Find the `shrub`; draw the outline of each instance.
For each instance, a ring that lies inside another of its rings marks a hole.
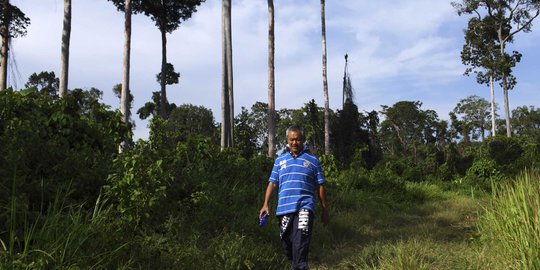
[[[481,190],[487,191],[491,191],[493,183],[499,183],[503,181],[504,177],[497,168],[495,161],[488,159],[481,159],[474,162],[472,166],[467,170],[467,174],[464,178],[464,183],[477,188]]]
[[[495,161],[500,171],[506,174],[514,174],[518,172],[524,168],[517,168],[516,161],[520,158],[523,153],[522,143],[519,137],[513,137],[509,138],[505,136],[499,136],[494,138],[487,141],[487,145],[489,157]]]
[[[335,181],[339,175],[339,170],[336,159],[333,155],[322,155],[318,157],[323,168],[323,172],[326,179],[331,182],[331,181]]]
[[[0,103],[3,107],[0,111],[0,185],[0,203],[6,204],[5,198],[10,197],[4,192],[10,190],[11,180],[15,178],[17,193],[28,203],[30,211],[45,209],[52,202],[59,187],[70,185],[73,190],[69,194],[70,203],[80,204],[95,201],[104,179],[106,178],[120,142],[129,135],[128,128],[121,122],[120,113],[111,111],[106,106],[96,101],[88,101],[82,92],[70,93],[62,100],[54,101],[45,95],[41,95],[32,90],[27,90],[16,92],[9,89],[0,92]]]

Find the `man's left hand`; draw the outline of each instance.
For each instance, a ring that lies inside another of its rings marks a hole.
[[[324,210],[323,208],[322,215],[322,221],[325,226],[329,223],[330,219],[329,212],[327,208],[325,208]]]

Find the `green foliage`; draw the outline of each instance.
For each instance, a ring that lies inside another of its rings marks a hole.
[[[445,150],[446,154],[445,161],[446,169],[445,175],[465,175],[467,170],[472,164],[474,160],[474,154],[469,153],[465,153],[463,149],[464,145],[457,145],[453,143],[447,145]]]
[[[496,186],[489,204],[484,214],[479,223],[479,229],[486,246],[491,253],[493,258],[496,262],[496,268],[503,269],[540,269],[540,258],[536,255],[540,254],[540,224],[538,221],[540,205],[540,176],[537,171],[526,171],[521,174],[511,183]]]
[[[97,199],[92,211],[85,210],[88,206],[78,205],[64,205],[66,195],[64,190],[59,190],[55,199],[47,211],[42,214],[29,211],[25,206],[14,200],[7,206],[1,205],[10,214],[8,236],[7,240],[0,232],[0,268],[5,269],[107,269],[123,267],[129,265],[129,260],[124,260],[119,257],[120,252],[127,247],[127,243],[116,242],[117,238],[109,223],[108,217],[111,213],[111,208],[104,201]],[[13,199],[17,194],[12,194]]]
[[[5,5],[3,2],[0,8],[0,25],[4,26],[9,25],[8,33],[10,38],[15,38],[25,36],[27,32],[27,28],[30,23],[30,19],[17,7],[6,1]]]
[[[121,100],[122,90],[122,84],[117,84],[113,86],[112,90],[115,96],[120,100]],[[128,102],[129,106],[129,110],[131,110],[133,103],[134,97],[131,92],[132,91],[129,91]]]
[[[159,109],[161,106],[161,95],[160,91],[155,91],[157,92],[152,92],[152,101],[148,102],[146,102],[143,106],[137,110],[137,114],[138,114],[140,119],[146,119],[151,116],[154,117],[158,115]],[[169,115],[172,110],[177,107],[175,103],[168,103],[166,100],[166,105],[165,103],[167,115]]]
[[[464,182],[469,185],[473,186],[486,191],[490,191],[494,183],[500,183],[505,178],[497,168],[496,164],[493,160],[485,159],[481,159],[479,160],[475,160],[471,167],[467,170],[467,174],[464,178]]]
[[[438,122],[438,117],[435,111],[421,109],[422,103],[419,101],[401,101],[391,106],[382,106],[382,113],[386,118],[381,124],[381,134],[383,142],[384,150],[391,155],[412,155],[416,162],[417,154],[417,147],[422,144],[429,143],[434,143],[436,140],[435,136],[436,126]]]
[[[148,143],[139,141],[134,149],[125,155],[120,156],[114,160],[114,167],[117,171],[110,174],[105,187],[108,197],[112,198],[121,217],[134,226],[151,218],[157,218],[158,210],[166,197],[166,193],[167,183],[172,180],[171,171],[164,167],[163,161],[158,153],[152,149]]]
[[[339,111],[336,116],[331,128],[331,132],[333,136],[331,136],[331,144],[333,152],[340,163],[341,167],[345,168],[350,165],[353,159],[357,162],[355,163],[362,162],[365,168],[365,162],[361,154],[357,156],[357,151],[362,148],[367,148],[366,152],[370,149],[367,147],[369,140],[367,131],[362,129],[364,123],[360,122],[365,119],[358,111],[357,106],[351,101],[349,100],[345,102],[343,110]]]
[[[402,178],[393,171],[391,163],[387,163],[387,166],[377,166],[369,171],[364,168],[350,169],[342,172],[337,179],[336,184],[339,187],[348,190],[359,190],[378,193],[385,193],[395,197],[396,198],[404,198],[405,193],[405,183]]]
[[[260,135],[262,135],[264,139],[265,137],[258,128],[259,126],[254,123],[256,121],[248,111],[243,106],[241,109],[241,113],[235,117],[235,123],[234,134],[235,146],[242,155],[243,157],[248,158],[252,157],[259,148],[260,150],[259,141]]]
[[[468,126],[467,131],[472,133],[471,134],[472,139],[484,139],[486,130],[491,122],[490,103],[485,99],[475,95],[473,95],[463,99],[461,99],[452,112],[462,116],[463,125]]]
[[[135,234],[136,242],[132,249],[137,265],[142,268],[153,266],[161,268],[190,268],[195,264],[208,268],[213,268],[217,265],[219,269],[258,269],[277,257],[272,255],[268,257],[260,255],[277,247],[254,248],[261,241],[267,241],[268,235],[256,236],[258,228],[254,216],[257,212],[272,163],[267,157],[259,156],[247,160],[238,153],[229,149],[221,151],[205,137],[190,137],[187,141],[178,143],[175,149],[160,148],[161,144],[138,142],[133,150],[115,159],[115,171],[108,180],[107,195],[117,207],[121,225],[130,235]]]
[[[76,89],[61,100],[55,100],[33,89],[16,92],[9,90],[0,93],[0,165],[0,198],[0,206],[8,211],[0,211],[0,260],[3,268],[27,268],[64,269],[76,268],[187,269],[285,269],[289,263],[280,255],[277,220],[271,217],[268,226],[262,230],[257,227],[257,216],[273,161],[255,152],[264,145],[257,138],[264,138],[265,107],[262,103],[242,112],[237,118],[237,131],[247,143],[242,148],[220,150],[215,136],[216,130],[211,111],[199,106],[185,105],[172,109],[169,119],[152,118],[149,141],[138,141],[131,150],[117,155],[118,144],[130,133],[118,114],[99,102],[101,91]],[[422,245],[402,237],[424,233],[435,239],[456,240],[454,226],[461,220],[430,215],[433,209],[423,206],[451,195],[437,187],[490,190],[492,183],[499,183],[518,168],[538,164],[540,150],[538,137],[522,135],[518,138],[494,138],[481,142],[452,144],[441,129],[447,129],[430,110],[419,110],[419,103],[406,103],[405,107],[416,110],[422,120],[410,118],[412,134],[419,138],[408,138],[407,151],[386,152],[386,156],[378,155],[381,146],[388,147],[401,140],[384,129],[380,137],[377,115],[372,112],[366,117],[352,113],[365,136],[351,144],[352,156],[349,169],[341,172],[338,159],[333,155],[319,155],[327,181],[330,204],[335,221],[328,227],[316,227],[313,262],[329,253],[338,256],[335,265],[342,261],[374,268],[385,268],[395,264],[404,267],[445,268],[432,261],[445,261],[439,253],[413,252]],[[279,126],[283,129],[294,123],[305,124],[313,142],[318,141],[320,109],[313,102],[298,110],[281,110]],[[358,243],[374,254],[358,255],[365,264],[345,259],[346,250],[337,247],[350,247]],[[101,200],[92,207],[102,187],[105,193],[106,203]],[[423,242],[435,248],[441,248],[437,243]],[[389,259],[373,258],[387,254]],[[387,248],[376,248],[382,241]]]
[[[511,125],[517,135],[524,136],[532,138],[536,138],[540,137],[540,108],[535,109],[534,106],[520,106],[513,110],[512,113]]]
[[[216,145],[218,141],[218,132],[212,111],[202,106],[197,106],[189,104],[183,104],[173,109],[169,114],[169,117],[167,121],[167,126],[166,128],[170,135],[170,140],[175,144],[180,141],[186,141],[189,136],[196,136],[201,135],[210,138]]]
[[[26,89],[27,88],[35,87],[41,94],[49,95],[52,99],[56,99],[58,97],[59,85],[59,79],[56,77],[54,72],[49,72],[43,71],[38,74],[34,73],[29,76],[28,81],[25,85]]]
[[[499,136],[489,140],[487,144],[487,150],[489,157],[493,159],[496,163],[500,171],[507,174],[514,174],[524,168],[518,168],[515,163],[520,158],[523,153],[522,143],[520,138],[513,137],[509,138],[504,136]]]
[[[319,155],[318,158],[320,162],[323,169],[323,173],[324,175],[326,180],[330,181],[334,181],[338,177],[340,172],[338,166],[337,167],[337,162],[333,155]]]
[[[175,72],[173,64],[169,63],[168,62],[165,66],[165,70],[157,74],[156,77],[157,82],[160,83],[164,78],[165,83],[165,84],[169,85],[178,84],[179,82],[180,74],[179,72]],[[163,79],[162,77],[163,75],[164,77]]]
[[[175,0],[168,0],[164,1],[156,0],[147,0],[145,1],[140,0],[134,1],[133,9],[136,13],[140,12],[150,17],[155,23],[158,28],[164,33],[170,33],[177,29],[182,21],[188,20],[195,11],[196,13],[196,7],[200,5],[204,0],[179,1]]]
[[[0,111],[0,163],[4,165],[0,169],[0,203],[5,203],[11,179],[17,178],[16,189],[30,209],[44,209],[53,199],[59,187],[71,185],[74,190],[69,197],[76,202],[94,201],[104,180],[108,175],[112,160],[117,151],[119,143],[129,135],[129,129],[121,122],[119,113],[110,111],[105,105],[99,103],[89,92],[78,90],[71,91],[63,100],[54,101],[48,96],[39,94],[32,90],[16,92],[11,90],[0,91],[0,103],[3,107]]]

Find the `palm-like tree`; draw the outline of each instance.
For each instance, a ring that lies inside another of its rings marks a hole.
[[[274,5],[273,0],[268,0],[268,67],[268,109],[268,156],[273,157],[275,153],[275,144],[276,146],[275,137],[275,87],[274,64],[275,47],[274,44]]]
[[[1,55],[0,68],[1,66],[0,73],[0,90],[3,90],[7,88],[7,75],[8,55],[9,43],[10,11],[10,5],[9,0],[5,0],[3,4],[2,11],[3,19],[1,31],[2,37]]]
[[[13,38],[26,35],[26,27],[30,24],[30,19],[19,9],[17,7],[10,4],[9,0],[4,0],[0,7],[0,33],[2,41],[0,52],[0,90],[3,90],[7,88],[7,72],[8,62],[9,46],[11,38]]]
[[[70,35],[71,31],[71,15],[72,9],[71,4],[71,0],[64,0],[64,7],[63,30],[62,34],[61,57],[61,69],[60,76],[59,95],[62,99],[66,95],[68,87],[69,60]]]
[[[328,155],[330,154],[330,138],[329,107],[328,87],[327,76],[327,66],[326,43],[326,39],[325,16],[325,0],[321,0],[321,15],[322,37],[322,66],[323,82],[324,104],[324,130],[325,154]]]
[[[222,71],[223,69],[222,78],[222,115],[221,138],[221,148],[233,147],[234,110],[233,89],[233,78],[232,55],[232,33],[231,26],[232,28],[231,19],[231,0],[223,0],[222,3]]]
[[[169,109],[167,108],[168,104],[166,92],[166,85],[169,84],[167,80],[167,74],[171,74],[174,70],[169,68],[173,65],[167,62],[167,39],[166,34],[171,33],[179,27],[182,21],[189,19],[196,10],[196,7],[206,0],[137,0],[136,8],[134,7],[134,12],[141,12],[150,17],[155,23],[161,33],[162,49],[162,56],[161,71],[158,77],[161,88],[160,100],[161,107],[159,108],[160,116],[166,119],[168,116]]]
[[[131,38],[131,19],[132,11],[131,0],[125,0],[125,26],[124,33],[125,39],[123,57],[123,74],[121,95],[120,110],[122,114],[122,119],[125,124],[129,124],[130,112],[129,96],[130,88],[129,90],[130,82],[130,60]],[[125,140],[120,147],[120,152],[121,152],[128,147],[127,143]]]

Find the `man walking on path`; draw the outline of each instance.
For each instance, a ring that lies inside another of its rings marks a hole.
[[[287,129],[287,150],[276,159],[269,179],[264,202],[259,214],[260,219],[265,212],[269,214],[269,201],[274,191],[278,187],[278,198],[276,215],[279,219],[281,242],[287,256],[292,262],[292,269],[308,269],[308,252],[312,231],[316,200],[316,192],[321,202],[323,224],[327,225],[329,221],[329,215],[322,168],[317,157],[310,153],[308,146],[304,147],[304,135],[302,129],[298,126],[293,126]]]

